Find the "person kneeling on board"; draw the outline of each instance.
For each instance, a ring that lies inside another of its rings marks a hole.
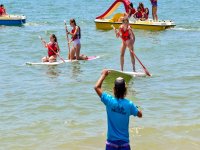
[[[80,27],[76,25],[76,23],[75,19],[70,19],[70,26],[72,27],[72,31],[70,32],[67,31],[67,34],[69,34],[73,37],[72,38],[69,42],[69,45],[72,41],[73,42],[73,46],[70,53],[70,60],[75,60],[73,59],[82,60],[86,60],[89,58],[87,57],[88,56],[80,55],[81,43],[80,41],[81,37],[81,31]]]
[[[129,143],[129,119],[131,115],[136,116],[140,118],[142,118],[142,112],[135,106],[133,102],[125,98],[127,90],[126,84],[124,79],[120,77],[118,77],[115,81],[113,90],[114,92],[114,96],[108,94],[102,90],[102,84],[105,78],[109,75],[109,71],[104,69],[101,75],[94,88],[99,97],[106,107],[107,115],[107,122],[108,128],[107,133],[106,150],[129,150],[131,149]]]
[[[50,37],[50,41],[51,42],[47,43],[44,41],[42,41],[42,42],[44,46],[44,47],[48,48],[48,56],[46,56],[42,58],[42,62],[49,62],[51,63],[56,61],[57,57],[57,55],[59,55],[60,50],[59,46],[57,42],[57,37],[53,34],[51,34]]]
[[[125,70],[124,69],[124,58],[126,47],[128,47],[130,52],[131,59],[134,73],[135,71],[135,63],[134,52],[134,48],[135,36],[132,30],[130,24],[129,26],[129,22],[128,18],[124,17],[122,21],[122,25],[120,26],[119,30],[116,30],[115,28],[116,38],[121,37],[122,40],[121,51],[120,57],[121,71]]]
[[[0,16],[8,15],[6,13],[6,9],[5,9],[3,4],[1,4],[0,7]]]

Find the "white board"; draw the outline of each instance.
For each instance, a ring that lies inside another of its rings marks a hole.
[[[58,61],[56,62],[51,62],[53,63],[47,62],[27,62],[26,65],[43,65],[52,66],[61,64],[65,63],[62,61]],[[65,60],[66,63],[72,62],[76,62],[78,60],[71,60],[73,61],[69,60]]]
[[[65,63],[64,62],[60,60],[60,61],[49,63],[51,62],[27,62],[26,65],[45,65],[52,66],[57,65]],[[89,61],[94,60],[100,58],[100,56],[89,56],[87,60],[64,60],[66,64],[67,63],[81,61]]]
[[[137,72],[123,71],[111,69],[108,69],[108,70],[117,74],[122,74],[135,77],[143,77],[148,76],[143,72]]]

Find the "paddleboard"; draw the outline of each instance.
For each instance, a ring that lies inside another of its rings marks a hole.
[[[69,62],[80,61],[89,61],[94,60],[100,58],[100,56],[88,56],[88,59],[84,60],[73,60],[71,61],[67,59],[66,58],[65,62]]]
[[[108,70],[112,72],[110,73],[114,72],[112,73],[119,74],[119,76],[122,75],[130,76],[135,77],[143,77],[148,76],[143,72],[137,72],[123,71],[111,69]]]
[[[60,60],[60,61],[49,63],[51,62],[26,62],[26,65],[44,65],[51,66],[63,64],[64,62]],[[94,60],[100,58],[99,56],[89,56],[87,60],[82,60],[85,61],[89,61]],[[79,61],[83,61],[81,60],[65,60],[65,63],[75,62]]]

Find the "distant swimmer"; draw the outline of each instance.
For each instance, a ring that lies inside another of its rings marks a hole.
[[[127,93],[127,88],[126,83],[124,79],[120,77],[116,78],[115,82],[114,83],[113,92],[114,96],[110,95],[103,91],[102,86],[104,79],[109,75],[109,71],[104,69],[101,75],[94,88],[97,94],[101,99],[101,102],[105,105],[107,113],[107,133],[106,150],[131,150],[129,142],[129,122],[130,116],[136,116],[140,118],[142,118],[142,111],[138,110],[137,106],[131,101],[125,98]]]
[[[157,10],[157,0],[150,0],[152,5],[152,16],[154,21],[158,21]]]
[[[2,16],[7,15],[6,10],[3,4],[1,4],[0,7],[0,16]]]
[[[80,43],[81,35],[81,29],[76,23],[75,19],[71,19],[70,21],[70,25],[72,28],[71,32],[70,32],[66,29],[67,34],[70,34],[72,37],[70,41],[69,40],[69,44],[72,43],[73,43],[72,50],[71,48],[70,54],[70,58],[68,59],[75,60],[73,59],[82,60],[87,60],[88,58],[87,56],[81,55],[80,56],[81,42]]]
[[[41,39],[44,46],[45,47],[48,49],[48,56],[46,56],[42,58],[42,62],[51,62],[49,63],[54,62],[56,62],[57,56],[58,54],[59,56],[60,49],[57,41],[57,37],[53,34],[51,34],[50,37],[50,41],[51,42],[47,43],[43,40]]]
[[[119,28],[119,30],[115,29],[116,36],[117,38],[121,37],[122,41],[120,56],[121,71],[125,70],[124,69],[124,57],[126,48],[128,47],[130,52],[131,60],[134,73],[135,71],[135,65],[134,50],[135,34],[134,36],[133,29],[132,31],[130,24],[129,26],[129,21],[127,17],[126,17],[122,20],[122,24]]]

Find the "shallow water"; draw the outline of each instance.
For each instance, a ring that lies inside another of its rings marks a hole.
[[[42,150],[46,149],[53,150],[62,150],[66,149],[73,150],[91,150],[104,149],[104,145],[106,137],[106,114],[104,106],[94,92],[93,87],[100,73],[103,68],[110,68],[119,69],[119,52],[120,40],[116,40],[113,31],[106,32],[97,30],[93,21],[95,17],[104,12],[112,2],[111,0],[103,1],[88,1],[90,0],[79,1],[73,0],[69,1],[30,1],[22,0],[18,2],[11,0],[5,0],[4,3],[11,14],[24,14],[28,17],[26,26],[20,27],[0,27],[0,42],[1,48],[0,69],[0,149],[5,150]],[[199,59],[200,55],[200,44],[199,40],[200,34],[199,1],[194,1],[167,0],[159,2],[159,17],[163,19],[174,20],[177,25],[174,29],[158,32],[135,30],[136,40],[135,52],[153,75],[151,78],[135,78],[129,84],[128,98],[132,99],[136,105],[140,106],[144,115],[143,119],[131,118],[130,133],[131,145],[133,149],[153,150],[166,150],[170,149],[177,150],[198,150],[200,147],[200,111],[199,97],[200,83],[200,63]],[[102,57],[93,61],[63,64],[55,67],[39,66],[26,66],[24,62],[38,62],[42,56],[46,56],[46,50],[42,47],[37,35],[40,35],[48,40],[50,33],[55,33],[58,37],[59,45],[60,45],[63,57],[67,56],[67,44],[65,40],[65,34],[63,20],[68,20],[74,16],[82,29],[82,52],[88,55],[97,55]],[[130,70],[131,68],[129,54],[127,52],[126,56],[125,69]],[[111,92],[111,83],[108,87],[104,87],[107,91]],[[149,1],[144,3],[150,7]]]

